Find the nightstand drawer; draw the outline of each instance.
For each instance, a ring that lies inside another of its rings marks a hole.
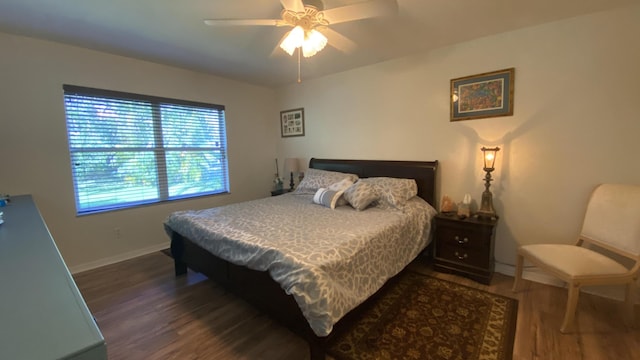
[[[490,255],[488,252],[488,248],[482,249],[484,248],[470,247],[456,244],[454,245],[444,243],[437,250],[437,258],[448,260],[464,265],[473,266],[481,268],[488,268],[490,264]]]
[[[464,229],[441,226],[438,230],[439,241],[440,241],[447,245],[451,246],[469,248],[484,250],[488,253],[490,238],[485,235],[481,232]]]

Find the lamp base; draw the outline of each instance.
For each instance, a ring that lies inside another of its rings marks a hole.
[[[492,194],[489,190],[485,190],[482,195],[481,206],[476,215],[479,219],[489,219],[494,220],[498,218],[494,208],[493,207]]]

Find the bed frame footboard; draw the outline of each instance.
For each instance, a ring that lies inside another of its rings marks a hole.
[[[299,335],[303,336],[309,344],[311,359],[325,359],[326,338],[315,335],[309,326],[294,298],[283,291],[279,284],[272,279],[267,272],[253,270],[230,263],[213,255],[193,242],[174,232],[171,237],[171,253],[173,257],[176,276],[186,275],[188,268],[205,275],[210,279],[243,299],[259,310],[268,314],[277,321]]]

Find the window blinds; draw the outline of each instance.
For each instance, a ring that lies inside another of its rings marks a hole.
[[[225,125],[224,106],[74,86],[63,85],[72,173],[78,214],[92,213],[162,201],[227,192],[229,188]]]

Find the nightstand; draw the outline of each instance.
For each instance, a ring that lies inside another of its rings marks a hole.
[[[276,196],[281,195],[286,193],[291,192],[291,189],[279,189],[277,190],[272,190],[271,192],[271,196]]]
[[[452,273],[467,277],[484,284],[490,283],[494,270],[494,253],[495,231],[497,220],[479,219],[473,216],[462,219],[454,214],[439,213],[435,218],[434,249],[434,269],[438,271]]]

